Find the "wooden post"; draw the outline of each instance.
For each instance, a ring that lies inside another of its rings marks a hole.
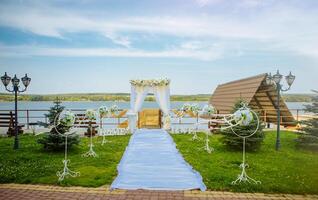
[[[29,129],[29,110],[26,110],[27,120],[27,129]]]
[[[102,128],[102,118],[101,113],[99,117],[100,122],[99,126],[100,124],[100,128]]]
[[[296,118],[298,122],[299,120],[299,109],[297,109],[297,113]]]

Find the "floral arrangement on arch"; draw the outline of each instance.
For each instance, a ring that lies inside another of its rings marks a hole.
[[[131,85],[136,86],[146,87],[147,86],[153,87],[154,86],[168,86],[170,84],[170,80],[166,78],[162,79],[158,79],[142,80],[130,80]]]

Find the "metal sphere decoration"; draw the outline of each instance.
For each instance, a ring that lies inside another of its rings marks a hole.
[[[62,181],[68,176],[75,177],[80,176],[80,172],[76,172],[69,169],[68,167],[68,163],[70,163],[70,161],[67,156],[68,136],[75,133],[76,132],[72,132],[71,134],[71,129],[74,127],[75,119],[76,121],[75,114],[68,110],[67,110],[60,113],[55,117],[54,122],[54,127],[57,133],[63,135],[65,138],[65,150],[64,159],[62,162],[64,166],[64,167],[62,171],[58,171],[56,174],[58,177],[58,181]],[[59,125],[61,125],[65,126],[69,128],[69,131],[65,133],[60,133],[60,132],[58,128]]]
[[[242,182],[246,182],[251,183],[260,184],[261,182],[254,179],[248,176],[246,172],[246,168],[248,168],[248,164],[246,163],[245,154],[245,148],[246,138],[248,138],[252,136],[258,131],[259,127],[259,123],[260,123],[258,115],[246,105],[247,104],[242,103],[241,107],[236,111],[232,114],[228,115],[223,115],[215,114],[216,117],[222,117],[222,119],[221,120],[217,120],[211,119],[207,122],[220,123],[226,124],[220,128],[217,127],[212,130],[220,129],[222,130],[227,129],[231,129],[232,133],[243,139],[243,149],[242,162],[240,165],[240,169],[241,167],[242,171],[238,176],[236,180],[231,183],[233,184],[237,184]],[[235,132],[234,127],[239,126],[247,126],[251,124],[255,119],[257,123],[255,130],[251,130],[251,132],[252,133],[243,135],[243,134]],[[206,133],[205,145],[203,148],[209,153],[210,153],[215,150],[209,145],[209,135],[212,135],[212,133],[208,131]],[[202,121],[196,124],[196,125],[204,123],[206,123],[206,121]],[[210,111],[213,108],[209,108]]]

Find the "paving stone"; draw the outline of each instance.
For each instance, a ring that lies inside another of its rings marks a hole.
[[[246,199],[269,200],[318,200],[318,195],[301,195],[279,194],[249,193],[236,193],[217,191],[208,191],[204,192],[198,191],[161,191],[139,190],[118,190],[110,191],[108,187],[91,188],[75,187],[65,187],[41,185],[17,184],[0,184],[0,200],[34,200],[32,199],[41,200],[81,200],[133,200],[198,200],[209,199],[222,200],[239,200]]]

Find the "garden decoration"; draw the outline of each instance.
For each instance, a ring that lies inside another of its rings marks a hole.
[[[202,110],[202,114],[209,116],[212,116],[210,115],[215,114],[215,108],[213,106],[209,105],[205,105]]]
[[[246,168],[248,168],[248,164],[246,163],[245,152],[245,148],[246,138],[248,138],[252,136],[256,133],[259,128],[259,119],[257,114],[252,110],[245,105],[247,104],[242,103],[242,105],[234,114],[226,115],[222,115],[223,119],[219,120],[208,120],[211,121],[224,123],[228,125],[221,127],[221,130],[222,129],[226,129],[230,128],[233,133],[234,134],[243,139],[243,144],[242,163],[240,164],[240,168],[242,168],[242,172],[238,176],[236,180],[231,183],[235,184],[243,182],[247,182],[251,183],[260,184],[261,182],[254,179],[248,176],[246,172]],[[250,124],[254,119],[253,114],[255,117],[257,122],[257,126],[255,130],[250,134],[246,135],[244,135],[237,133],[233,130],[233,127],[241,125],[242,126],[246,126]],[[209,146],[209,139],[208,137],[211,133],[206,132],[205,146],[203,148],[209,153],[211,153],[214,149]],[[220,129],[220,128],[215,128],[216,129]],[[199,123],[203,123],[205,122],[201,122]]]
[[[213,152],[214,150],[214,148],[212,147],[210,147],[209,143],[210,139],[209,141],[209,136],[212,136],[212,132],[208,131],[209,132],[205,132],[206,137],[205,138],[205,146],[202,148],[205,150],[209,153]],[[202,114],[205,115],[210,116],[215,113],[215,110],[213,106],[209,105],[205,105],[202,110]]]
[[[199,110],[200,112],[200,107],[196,104],[192,104],[191,106],[190,104],[189,110],[196,116],[198,116]],[[197,135],[198,127],[198,123],[196,123],[195,130],[193,131],[193,135],[192,140],[197,140],[199,139]]]
[[[93,149],[93,142],[92,137],[93,139],[92,130],[92,126],[90,122],[89,126],[90,132],[90,140],[89,151],[83,154],[82,156],[85,157],[96,157],[98,156]],[[95,110],[89,109],[87,111],[86,109],[86,113],[85,116],[90,120],[95,120],[96,118],[96,114]]]
[[[69,176],[74,177],[76,177],[80,175],[80,172],[76,172],[71,170],[68,168],[68,164],[70,161],[67,156],[67,150],[68,152],[67,146],[68,146],[67,142],[68,135],[74,134],[76,132],[71,133],[70,131],[63,134],[64,136],[65,134],[65,151],[64,160],[62,161],[64,165],[64,167],[62,171],[58,171],[56,174],[58,177],[58,181],[63,181],[65,177]],[[75,114],[69,111],[64,111],[57,115],[54,121],[54,127],[57,133],[60,134],[61,134],[58,129],[57,126],[58,128],[59,124],[62,124],[71,128],[74,126],[75,120]]]
[[[191,116],[192,117],[197,117],[200,110],[201,110],[199,106],[196,104],[191,104],[185,103],[179,110],[175,111],[174,112],[180,120],[187,114]],[[178,129],[177,131],[180,133],[184,133],[186,132],[190,134],[193,134],[193,136],[191,140],[200,140],[200,139],[197,135],[196,131],[194,131],[198,129],[198,123],[195,124],[196,127],[191,129],[189,128],[185,130]]]
[[[231,121],[227,121],[227,123],[231,126],[229,126],[234,134],[243,139],[243,144],[242,163],[239,165],[242,170],[241,174],[238,175],[237,179],[232,182],[233,185],[238,184],[236,183],[246,182],[250,183],[261,184],[261,182],[256,180],[252,178],[247,175],[246,170],[249,166],[246,162],[245,155],[245,148],[246,138],[250,137],[256,133],[259,127],[259,120],[258,116],[254,111],[250,109],[244,104],[243,105],[243,106],[235,112],[233,118],[237,125],[238,124],[244,126],[246,126],[251,123],[254,119],[253,118],[253,114],[255,117],[257,122],[257,126],[255,130],[250,134],[246,135],[242,135],[238,133],[236,133],[233,129],[234,125],[230,123],[232,122]]]
[[[109,112],[108,108],[106,106],[102,106],[98,109],[100,118],[101,124],[103,124],[103,120],[106,116],[107,118],[107,116]],[[102,134],[103,139],[101,145],[103,145],[108,142],[109,141],[107,141],[105,136],[106,136],[105,130],[100,126],[99,127],[99,132],[101,136]]]
[[[162,86],[168,86],[170,84],[170,80],[165,78],[166,79],[159,79],[143,80],[132,80],[130,81],[131,85],[135,86],[144,87],[149,86],[147,87]]]
[[[214,150],[214,148],[212,147],[210,147],[209,142],[209,136],[212,136],[212,133],[207,131],[205,133],[206,137],[205,138],[205,146],[202,148],[209,153],[209,154],[213,152]]]
[[[115,104],[111,106],[109,110],[109,114],[110,113],[112,117],[116,117],[119,113],[120,110],[119,107]]]

